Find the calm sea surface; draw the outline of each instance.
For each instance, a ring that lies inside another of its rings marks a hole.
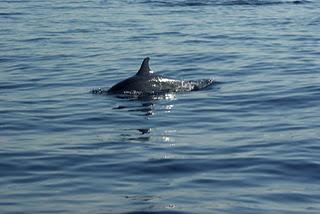
[[[115,213],[191,213],[195,214],[226,213],[320,213],[320,1],[270,0],[75,0],[68,1],[57,0],[0,0],[0,213]],[[143,58],[151,57],[151,68],[162,75],[181,80],[190,80],[216,78],[217,82],[213,87],[197,92],[170,94],[164,99],[121,99],[114,96],[92,95],[89,90],[100,87],[108,87],[136,73]]]

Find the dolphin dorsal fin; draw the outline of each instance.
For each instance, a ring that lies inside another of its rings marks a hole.
[[[148,57],[146,57],[143,61],[139,70],[136,75],[147,75],[151,73],[151,70],[149,66],[149,62],[150,58]]]

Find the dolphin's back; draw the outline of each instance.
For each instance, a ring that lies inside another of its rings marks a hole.
[[[173,92],[178,92],[199,90],[206,87],[210,86],[213,82],[213,80],[184,81],[176,80],[164,77],[153,73],[149,66],[149,56],[143,60],[143,61],[139,70],[135,75],[118,83],[110,88],[107,92],[114,94],[120,94],[139,95],[143,94],[147,95],[154,94],[161,94]]]
[[[156,94],[166,92],[174,91],[177,86],[177,85],[172,84],[175,83],[180,85],[179,81],[162,77],[162,76],[159,75],[150,74],[146,75],[136,75],[130,78],[124,80],[111,87],[108,91],[110,93],[119,93],[132,94],[137,93],[142,94],[140,93],[149,94]]]
[[[108,91],[110,93],[123,93],[127,91],[141,91],[143,88],[142,84],[141,86],[141,81],[137,76],[133,76],[133,77],[126,79],[122,81],[111,87]]]

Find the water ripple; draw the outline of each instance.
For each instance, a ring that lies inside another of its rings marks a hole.
[[[319,68],[319,3],[315,1],[278,0],[216,1],[163,0],[119,1],[57,1],[1,1],[0,56],[0,157],[1,213],[311,213],[318,213],[320,201],[319,187],[320,171],[319,148],[319,101],[320,89]],[[205,90],[140,98],[94,95],[88,92],[94,88],[110,88],[115,82],[136,74],[141,58],[151,56],[157,73],[180,80],[217,79],[216,85]]]

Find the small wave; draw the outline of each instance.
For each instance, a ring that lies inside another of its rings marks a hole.
[[[230,2],[229,5],[256,5],[258,6],[263,5],[267,5],[284,4],[300,4],[308,2],[304,0],[234,0],[232,1],[226,1],[227,3]]]
[[[131,99],[145,101],[156,100],[169,99],[173,99],[171,98],[176,96],[175,95],[173,92],[159,93],[145,93],[138,91],[124,91],[123,93],[119,94],[110,94],[106,88],[98,88],[96,89],[92,89],[91,92],[92,94],[97,95],[112,95],[118,98],[123,99]]]
[[[127,212],[122,214],[191,214],[190,212],[174,211],[134,211],[132,212]]]
[[[181,7],[188,6],[188,7],[195,6],[219,6],[224,5],[228,6],[237,5],[250,5],[257,6],[266,5],[287,4],[303,4],[309,2],[305,0],[220,0],[216,1],[212,0],[204,0],[200,1],[192,0],[172,1],[162,0],[146,0],[140,3],[149,4],[153,4],[161,6],[166,6],[170,7],[175,6]]]

